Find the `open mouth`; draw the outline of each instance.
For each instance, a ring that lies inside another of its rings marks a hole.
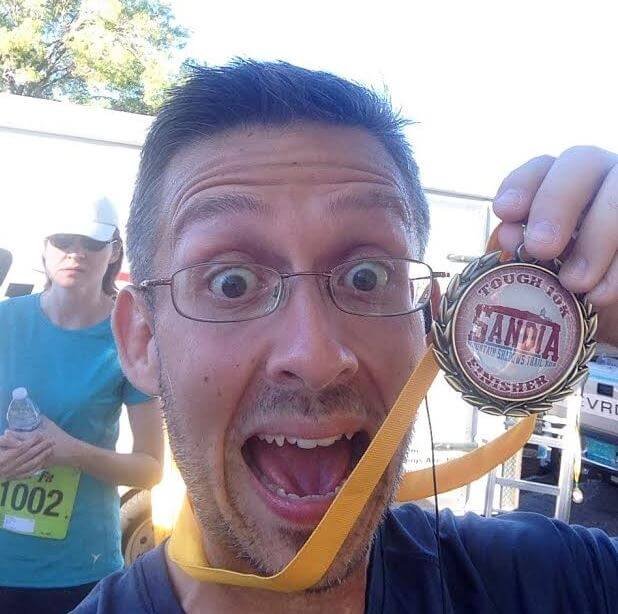
[[[338,433],[328,437],[311,439],[282,433],[259,433],[248,438],[242,448],[243,458],[259,485],[259,490],[271,508],[288,519],[304,524],[313,524],[319,520],[368,447],[370,440],[369,434],[363,430]]]

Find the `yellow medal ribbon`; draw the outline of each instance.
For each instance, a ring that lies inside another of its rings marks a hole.
[[[410,377],[371,443],[333,501],[323,518],[294,558],[279,573],[266,577],[210,567],[204,551],[201,531],[195,519],[188,498],[184,503],[167,546],[169,557],[195,580],[284,592],[302,591],[318,583],[327,572],[415,418],[419,405],[427,393],[439,370],[431,345]],[[493,441],[467,455],[436,467],[437,491],[444,492],[462,486],[480,477],[511,456],[526,443],[534,429],[535,417],[530,416]],[[399,501],[417,500],[434,494],[432,470],[428,468],[408,473],[403,478],[397,497]]]

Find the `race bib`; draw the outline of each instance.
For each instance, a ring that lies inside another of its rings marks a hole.
[[[73,467],[61,466],[53,466],[30,478],[0,482],[0,527],[10,531],[44,538],[65,539],[73,509],[81,472]]]

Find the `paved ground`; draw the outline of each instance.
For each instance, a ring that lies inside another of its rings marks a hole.
[[[585,479],[579,484],[584,496],[582,504],[572,504],[570,523],[591,527],[598,527],[613,536],[618,536],[618,486],[610,484],[598,479]],[[522,491],[520,495],[520,510],[535,511],[549,516],[553,516],[555,504],[555,497]],[[533,479],[547,483],[554,483],[551,476],[538,476]]]

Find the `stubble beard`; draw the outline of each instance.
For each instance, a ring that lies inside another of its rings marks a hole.
[[[210,470],[204,450],[197,445],[182,411],[178,410],[169,377],[162,367],[159,384],[170,444],[176,463],[185,482],[194,511],[208,541],[216,543],[219,551],[227,553],[227,560],[209,561],[212,565],[266,576],[276,574],[289,562],[313,532],[279,527],[266,530],[244,510],[250,509],[242,492],[236,487],[233,479],[226,479],[225,490],[230,511],[226,512],[218,505],[213,493],[217,492],[215,472]],[[387,509],[394,499],[411,433],[410,431],[389,464],[327,573],[309,592],[324,592],[340,585],[362,565],[366,564],[374,535]],[[226,448],[224,455],[225,476],[239,475],[245,469],[239,466],[244,462],[241,455]],[[341,389],[332,394],[340,401],[346,401],[349,391]],[[358,401],[356,392],[351,395]],[[262,408],[268,403],[258,403]]]

